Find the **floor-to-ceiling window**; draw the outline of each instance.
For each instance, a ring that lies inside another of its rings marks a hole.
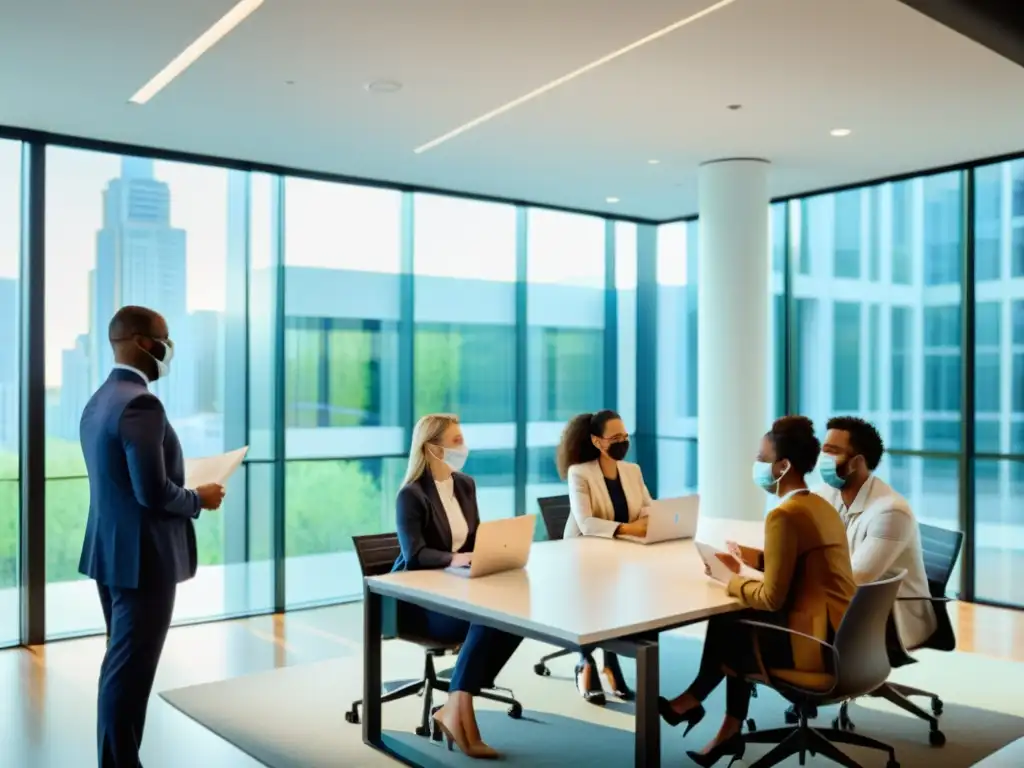
[[[414,313],[413,387],[414,418],[431,413],[455,413],[460,419],[470,454],[464,470],[475,478],[481,519],[486,520],[515,514],[516,389],[518,380],[516,346],[517,211],[514,206],[424,194],[413,195],[413,232],[412,245]]]
[[[404,468],[405,439],[400,407],[399,334],[402,263],[402,192],[332,183],[290,177],[285,179],[283,193],[285,413],[286,458],[285,489],[286,605],[292,606],[329,601],[361,593],[361,578],[351,536],[394,530],[394,499]]]
[[[615,404],[606,399],[605,385],[605,308],[606,286],[605,220],[596,217],[532,208],[527,215],[527,442],[528,450],[527,511],[536,511],[535,498],[566,492],[555,467],[556,447],[565,423],[577,413],[592,412]]]
[[[203,457],[246,444],[245,308],[247,216],[230,214],[247,201],[227,169],[54,147],[47,150],[46,207],[46,625],[48,637],[99,631],[104,621],[93,588],[77,571],[89,504],[89,486],[78,433],[82,410],[94,390],[106,379],[114,361],[106,327],[117,308],[131,303],[155,309],[165,317],[176,352],[169,376],[153,384],[180,439],[186,457]],[[174,620],[185,621],[264,610],[273,605],[268,561],[253,562],[249,547],[263,532],[248,530],[249,469],[246,465],[231,481],[222,510],[204,513],[196,523],[200,574],[179,589]]]
[[[958,171],[791,201],[791,252],[794,336],[791,375],[794,409],[811,417],[822,434],[831,415],[860,415],[877,425],[889,450],[878,473],[909,499],[920,521],[953,528],[959,526],[958,483],[961,426],[961,279],[964,249],[962,217],[964,175]]]
[[[1018,605],[1024,604],[1024,512],[1020,501],[1024,491],[1024,280],[1024,161],[1019,160],[976,168],[974,185],[975,237],[974,287],[975,305],[975,372],[974,411],[976,459],[974,463],[975,563],[975,592],[976,598]]]
[[[0,646],[19,641],[19,559],[20,537],[19,458],[20,427],[19,406],[21,392],[20,337],[20,269],[21,229],[20,218],[22,189],[21,178],[21,143],[0,139]]]

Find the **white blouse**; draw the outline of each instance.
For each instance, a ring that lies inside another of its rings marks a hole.
[[[449,478],[443,481],[435,480],[436,487],[444,508],[452,534],[452,553],[458,552],[464,545],[468,537],[469,529],[461,507],[455,495],[453,477],[449,475]]]

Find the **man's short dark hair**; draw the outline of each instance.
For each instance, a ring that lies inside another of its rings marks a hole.
[[[108,338],[111,343],[129,341],[135,336],[148,336],[153,333],[155,322],[158,315],[155,311],[144,307],[128,305],[121,308],[115,313],[108,326]]]
[[[845,431],[849,436],[850,443],[854,453],[862,455],[867,463],[869,470],[874,471],[880,463],[885,451],[883,440],[874,425],[867,421],[858,417],[848,416],[831,418],[827,423],[827,430]]]

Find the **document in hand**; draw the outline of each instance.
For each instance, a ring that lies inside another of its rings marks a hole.
[[[731,559],[733,556],[702,542],[694,541],[695,545],[703,561],[709,567],[712,579],[727,584],[735,573],[719,559],[718,554],[724,554]],[[763,579],[763,574],[745,565],[740,566],[740,575],[752,579]]]
[[[206,484],[213,483],[225,485],[230,477],[240,466],[248,450],[248,446],[243,447],[217,456],[189,459],[185,460],[186,487],[193,489]]]

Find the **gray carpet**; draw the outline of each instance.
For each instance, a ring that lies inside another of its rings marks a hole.
[[[161,695],[173,706],[270,768],[318,768],[396,764],[362,744],[360,728],[343,722],[343,713],[361,692],[361,657],[353,656],[165,692]],[[927,725],[874,700],[854,705],[850,712],[858,731],[894,745],[902,768],[968,767],[1024,734],[1024,666],[966,654],[943,654],[897,672],[899,681],[941,691],[947,706],[940,722],[949,742],[941,750],[928,746]],[[621,766],[632,765],[633,733],[632,705],[613,702],[600,709],[579,700],[570,679],[574,659],[564,658],[552,663],[553,677],[541,678],[532,673],[532,665],[547,647],[525,641],[499,681],[512,687],[527,711],[522,721],[514,721],[493,705],[478,703],[478,719],[486,741],[505,754],[507,763],[537,767],[566,765]],[[412,734],[422,701],[415,697],[384,706],[384,732],[416,752],[415,761],[425,766],[468,765],[470,759]],[[662,691],[673,695],[685,687],[697,667],[701,646],[699,639],[665,636],[662,647]],[[690,765],[684,750],[699,748],[714,736],[724,704],[722,687],[707,701],[708,717],[683,741],[679,731],[663,726],[663,765]],[[385,679],[413,677],[423,668],[420,649],[398,643],[385,644]],[[783,699],[763,688],[752,702],[751,713],[761,730],[782,725]],[[849,754],[868,768],[885,766],[885,754],[849,748]],[[768,748],[754,746],[745,755],[748,765]],[[834,711],[823,712],[817,722],[826,727]]]

